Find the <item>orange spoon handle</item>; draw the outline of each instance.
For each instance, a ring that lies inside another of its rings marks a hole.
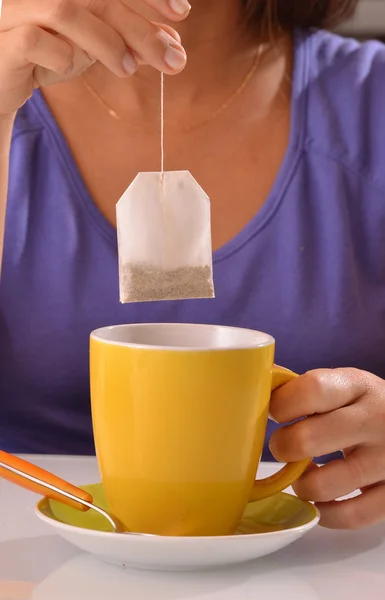
[[[36,493],[64,503],[71,507],[81,511],[86,511],[90,508],[76,501],[77,498],[90,504],[93,504],[93,498],[89,493],[81,489],[37,466],[22,459],[0,450],[0,477],[10,482]],[[67,495],[74,496],[71,498]]]

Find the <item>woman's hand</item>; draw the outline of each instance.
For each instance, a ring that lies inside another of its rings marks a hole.
[[[14,113],[32,94],[34,87],[45,85],[76,76],[97,59],[118,77],[127,77],[136,71],[138,64],[147,64],[168,74],[180,72],[185,67],[186,55],[177,32],[169,26],[151,22],[131,9],[128,0],[22,0],[3,0],[2,16],[0,20],[0,119]],[[185,18],[189,12],[189,4],[180,0],[143,0],[144,4],[156,10],[160,17],[176,22]]]
[[[315,501],[321,513],[321,525],[331,528],[359,528],[385,519],[385,381],[366,372],[353,369],[337,369],[312,371],[283,386],[273,394],[270,410],[273,418],[282,423],[290,422],[303,417],[308,417],[273,433],[270,448],[276,459],[282,462],[296,461],[311,456],[319,456],[343,449],[344,458],[319,467],[313,465],[300,479],[293,488],[301,499]],[[351,493],[359,488],[363,493],[352,499],[336,502],[336,499]]]

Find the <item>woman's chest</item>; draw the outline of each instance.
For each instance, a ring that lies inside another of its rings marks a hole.
[[[165,126],[164,153],[164,167],[166,171],[189,170],[211,199],[211,213],[213,249],[220,248],[237,235],[257,213],[267,198],[279,171],[287,146],[289,134],[289,112],[285,112],[258,124],[244,119],[224,127],[223,123],[218,123],[207,129],[200,129],[185,133],[176,133]],[[159,132],[140,131],[121,123],[106,123],[104,128],[88,128],[87,123],[82,126],[77,119],[76,126],[71,122],[66,122],[63,128],[68,143],[82,178],[96,206],[112,226],[116,225],[115,204],[138,173],[145,171],[159,171],[161,164],[161,149]]]
[[[23,149],[25,177],[19,178],[19,161],[11,161],[10,180],[3,268],[0,290],[1,331],[0,335],[1,355],[7,357],[0,365],[24,379],[27,385],[37,385],[41,377],[49,377],[53,385],[65,381],[68,372],[75,387],[81,378],[85,387],[88,376],[88,335],[96,327],[125,322],[185,322],[216,323],[264,330],[277,339],[277,361],[301,372],[310,368],[349,365],[368,369],[385,376],[383,349],[385,342],[385,237],[385,202],[382,194],[326,158],[295,153],[287,160],[281,175],[260,211],[252,214],[243,228],[235,230],[231,239],[214,253],[215,300],[120,305],[118,301],[118,280],[116,234],[97,208],[74,172],[62,167],[54,150],[43,153],[43,142]],[[55,188],[47,186],[47,171]]]

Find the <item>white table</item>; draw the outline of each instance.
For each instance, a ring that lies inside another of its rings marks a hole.
[[[325,530],[319,527],[287,549],[248,565],[214,572],[187,574],[173,574],[132,571],[108,565],[80,552],[55,535],[35,517],[33,509],[37,496],[0,480],[0,600],[220,600],[380,600],[385,597],[385,524],[357,532],[337,532]],[[77,484],[90,483],[99,480],[96,462],[93,458],[27,457],[31,461]],[[265,477],[275,469],[274,465],[261,465],[260,474]]]

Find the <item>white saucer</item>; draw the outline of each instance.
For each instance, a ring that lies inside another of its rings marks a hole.
[[[105,530],[104,519],[94,512],[82,513],[56,502],[45,499],[41,500],[36,507],[36,515],[55,530],[57,534],[84,551],[95,555],[105,561],[133,568],[152,570],[179,571],[207,569],[250,561],[272,553],[287,546],[312,529],[319,522],[319,512],[313,505],[288,494],[281,493],[269,499],[248,504],[237,531],[233,536],[209,537],[170,537],[117,534]],[[107,508],[101,484],[83,486],[91,493],[97,505]]]

